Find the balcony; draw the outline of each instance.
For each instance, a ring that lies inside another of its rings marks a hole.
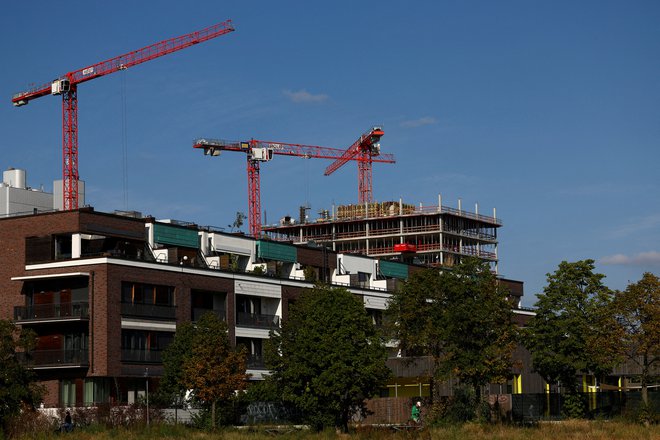
[[[257,314],[251,313],[237,312],[237,318],[236,325],[238,326],[254,328],[267,329],[275,329],[279,328],[279,316],[275,315]]]
[[[155,349],[147,350],[121,349],[121,362],[140,363],[162,363],[162,350]]]
[[[121,312],[122,316],[126,316],[139,317],[149,319],[163,319],[174,320],[176,316],[176,308],[173,306],[165,306],[149,304],[123,303],[121,305]]]
[[[52,320],[52,321],[63,320],[85,320],[89,319],[89,305],[88,301],[76,301],[76,302],[49,304],[44,304],[29,306],[20,306],[14,307],[14,320],[18,322]]]
[[[386,362],[387,366],[392,372],[394,377],[429,377],[433,375],[434,362],[432,356],[420,356],[418,357],[413,357],[389,358]]]
[[[248,354],[247,357],[247,361],[246,365],[248,369],[265,369],[265,365],[263,356],[259,354]]]
[[[33,368],[74,367],[89,366],[89,355],[87,349],[56,349],[54,350],[35,350],[28,353],[17,353],[19,359],[25,366]]]

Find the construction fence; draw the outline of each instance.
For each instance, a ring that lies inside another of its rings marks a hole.
[[[551,393],[541,393],[537,394],[514,394],[501,396],[511,396],[511,405],[500,405],[500,415],[515,422],[530,422],[546,420],[560,420],[564,418],[564,409],[567,396],[563,394]],[[609,419],[621,416],[632,416],[638,412],[643,405],[640,391],[602,391],[594,393],[581,393],[580,396],[585,408],[585,417],[590,419],[597,418]],[[655,413],[660,412],[660,391],[649,391],[649,405]],[[505,413],[509,410],[510,414]]]

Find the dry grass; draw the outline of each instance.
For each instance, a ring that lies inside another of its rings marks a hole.
[[[592,440],[639,439],[660,440],[660,427],[654,426],[647,428],[641,425],[619,422],[574,420],[555,423],[543,423],[536,427],[525,428],[506,426],[470,425],[465,425],[457,432],[451,429],[432,431],[430,439],[474,439],[507,440]]]
[[[23,437],[21,439],[38,439],[49,440],[53,439],[80,440],[149,440],[162,438],[176,440],[182,439],[205,440],[250,440],[269,439],[275,437],[284,440],[302,439],[309,440],[349,439],[360,440],[399,439],[468,440],[624,440],[660,440],[660,426],[656,425],[648,428],[640,425],[616,421],[567,421],[556,423],[543,423],[536,427],[501,426],[470,424],[410,432],[397,432],[384,428],[379,429],[371,428],[357,430],[348,435],[338,434],[332,431],[317,433],[306,431],[297,431],[276,434],[268,433],[263,430],[254,431],[246,430],[223,430],[215,433],[211,433],[165,425],[153,426],[149,429],[83,430],[67,434],[55,435],[48,433]]]

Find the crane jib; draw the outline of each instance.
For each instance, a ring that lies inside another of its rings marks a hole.
[[[72,85],[83,82],[139,64],[197,44],[231,32],[235,30],[230,19],[192,33],[162,41],[151,45],[78,70],[73,71],[58,77],[58,80],[68,78]],[[12,103],[16,106],[26,105],[32,99],[51,94],[52,82],[12,95]]]
[[[192,33],[162,41],[132,52],[71,72],[57,78],[48,84],[15,94],[11,99],[14,106],[24,106],[31,100],[47,95],[62,95],[62,129],[63,177],[62,181],[63,209],[68,210],[78,209],[78,184],[79,180],[78,167],[78,99],[77,84],[127,68],[168,54],[234,31],[231,21],[229,20]]]

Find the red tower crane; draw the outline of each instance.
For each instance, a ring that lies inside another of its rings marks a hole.
[[[381,127],[372,127],[357,140],[336,160],[326,168],[324,175],[330,175],[350,160],[354,160],[358,161],[358,199],[360,204],[369,203],[373,202],[372,169],[372,162],[382,162],[376,159],[380,154],[380,145],[378,142],[384,133]]]
[[[15,94],[12,98],[12,103],[16,106],[26,105],[29,101],[49,94],[62,96],[63,128],[63,204],[64,210],[78,209],[78,107],[77,88],[78,84],[125,69],[211,39],[235,31],[230,19],[196,32],[165,40],[111,59],[80,69],[65,74],[48,84]]]
[[[325,147],[268,141],[252,140],[245,142],[210,139],[196,139],[193,148],[204,149],[204,155],[219,156],[222,151],[235,151],[247,154],[248,194],[248,213],[250,234],[254,237],[259,237],[261,233],[260,176],[260,163],[272,160],[274,155],[294,156],[307,158],[338,159],[344,154],[343,150]],[[394,156],[390,154],[384,154],[376,158],[370,158],[373,162],[394,163]],[[352,157],[345,160],[363,160],[358,157]]]

